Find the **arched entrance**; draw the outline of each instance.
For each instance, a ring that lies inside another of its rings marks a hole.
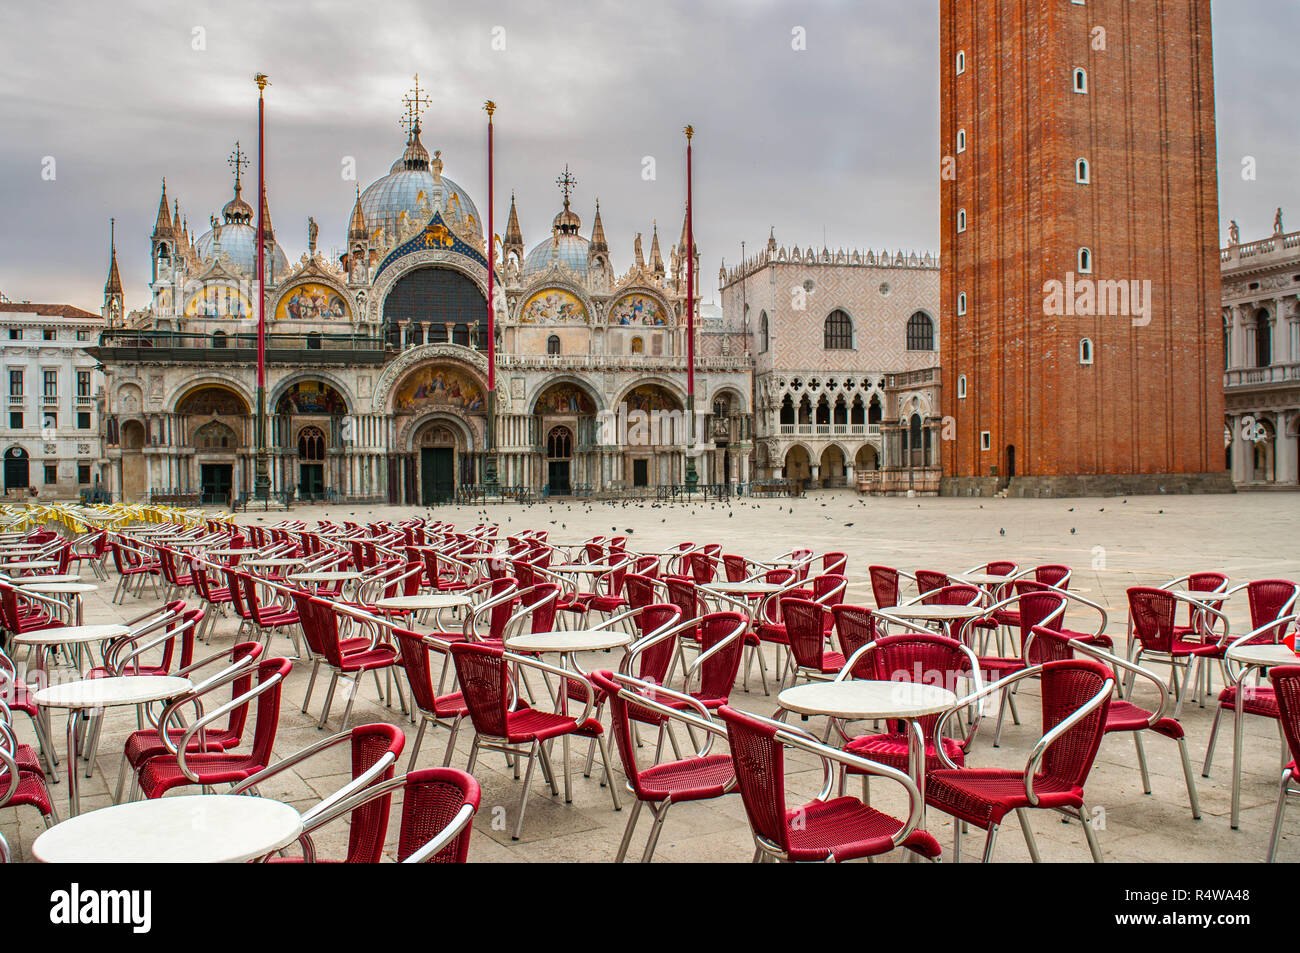
[[[879,461],[878,454],[874,446],[868,444],[859,449],[855,457],[855,471],[860,473],[866,471],[874,471],[879,469]]]
[[[243,439],[243,432],[251,413],[243,397],[231,389],[217,385],[207,385],[190,390],[177,404],[177,413],[192,419],[190,442],[194,448],[200,498],[204,504],[230,505],[235,488],[235,469]],[[124,473],[126,468],[126,429],[124,425]],[[143,473],[141,479],[141,495],[145,491]]]
[[[297,443],[297,450],[299,465],[298,498],[308,500],[323,500],[325,490],[324,471],[325,452],[327,441],[324,431],[319,426],[311,425],[302,428],[299,432]]]
[[[782,473],[783,478],[791,481],[801,487],[811,478],[811,466],[808,451],[802,446],[794,446],[787,452]]]
[[[821,483],[825,487],[840,487],[845,485],[846,479],[845,460],[843,452],[837,445],[831,445],[824,450],[821,456],[819,474]]]
[[[120,435],[122,452],[121,461],[121,483],[120,490],[122,502],[141,502],[144,496],[146,477],[145,461],[143,451],[145,440],[145,428],[140,420],[131,420],[121,424]]]
[[[6,493],[16,491],[25,497],[31,484],[29,478],[29,456],[26,450],[21,447],[16,446],[10,448],[5,452],[4,463],[4,483]]]
[[[455,496],[458,452],[466,448],[461,448],[455,431],[447,424],[434,420],[422,426],[414,438],[414,444],[418,454],[420,501],[423,505],[433,505],[452,501]]]
[[[388,293],[383,304],[385,331],[389,345],[396,348],[417,346],[426,343],[449,343],[485,350],[487,346],[487,309],[485,295],[474,280],[456,269],[431,265],[414,269],[399,278]]]
[[[571,494],[571,467],[573,444],[573,433],[568,427],[558,426],[551,429],[547,437],[548,496],[567,496]]]

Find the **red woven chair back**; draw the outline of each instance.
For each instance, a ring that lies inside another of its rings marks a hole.
[[[492,608],[489,614],[489,633],[487,638],[500,641],[504,635],[506,625],[515,610],[517,600],[504,599]],[[495,598],[517,587],[516,580],[512,577],[504,575],[492,579],[488,592],[488,598]]]
[[[632,562],[631,572],[653,579],[658,578],[659,572],[659,561],[658,557],[652,556],[639,556]]]
[[[1069,637],[1050,628],[1036,626],[1031,631],[1033,638],[1027,654],[1032,661],[1028,664],[1035,665],[1051,661],[1063,661],[1075,658],[1075,651],[1070,645]]]
[[[597,542],[587,542],[584,546],[587,561],[595,563],[603,561],[605,552],[602,544]]]
[[[814,578],[812,586],[812,599],[829,608],[842,602],[847,588],[847,580],[843,575],[833,574],[824,574]]]
[[[466,804],[471,804],[477,812],[481,799],[480,786],[474,778],[465,772],[449,768],[433,768],[407,773],[404,788],[396,859],[401,862],[421,848],[451,823]],[[473,825],[466,825],[463,831],[427,862],[434,863],[466,863]]]
[[[1145,650],[1160,652],[1169,652],[1172,646],[1178,601],[1169,591],[1149,587],[1132,587],[1127,591],[1133,636],[1140,641]]]
[[[916,574],[916,580],[919,592],[925,593],[949,586],[949,578],[946,574],[934,571],[924,570],[918,570]]]
[[[349,863],[375,864],[381,861],[387,831],[391,794],[385,794],[368,802],[351,812],[347,858]],[[380,723],[361,726],[352,729],[351,748],[352,776],[354,780],[376,765],[385,754],[392,753],[395,761],[404,746],[405,738],[404,731],[393,725]],[[393,779],[394,767],[391,763],[373,782],[377,784]]]
[[[1069,578],[1072,572],[1068,566],[1056,564],[1049,564],[1035,567],[1034,580],[1039,583],[1059,588],[1068,588]]]
[[[707,698],[728,698],[734,687],[742,656],[744,616],[737,612],[726,611],[711,613],[705,616],[700,627],[701,652],[705,652],[728,639],[739,627],[742,633],[731,640],[726,647],[713,656],[705,660],[701,670],[700,695]]]
[[[788,848],[784,769],[784,747],[776,738],[776,727],[724,705],[718,710],[726,725],[738,786],[752,829],[756,835],[784,850]]]
[[[237,742],[241,741],[247,722],[249,705],[246,703],[231,709],[227,727],[232,736]],[[231,662],[235,663],[246,660],[256,661],[262,654],[262,646],[260,642],[250,641],[235,644],[231,650]],[[232,699],[237,698],[248,692],[252,686],[253,673],[251,669],[236,677],[232,683]]]
[[[694,583],[687,579],[669,576],[665,580],[669,601],[681,611],[683,621],[695,618],[701,614],[699,600]]]
[[[432,680],[432,668],[430,664],[431,650],[421,635],[408,630],[397,628],[392,631],[396,639],[412,697],[416,706],[423,711],[436,711],[436,690]]]
[[[1296,584],[1287,580],[1257,580],[1248,584],[1247,592],[1252,622],[1252,630],[1260,628],[1281,617],[1295,612]],[[1287,625],[1271,630],[1261,641],[1280,641],[1291,626]]]
[[[1051,591],[1038,591],[1021,594],[1016,605],[1019,609],[1022,644],[1034,626],[1061,627],[1061,617],[1052,617],[1065,606],[1065,598]]]
[[[928,590],[928,594],[922,601],[925,605],[948,606],[966,606],[977,602],[980,596],[980,589],[976,586],[965,584],[946,585],[937,589]]]
[[[523,604],[534,608],[530,616],[530,630],[533,634],[554,631],[560,589],[559,584],[547,582],[533,586],[520,597]]]
[[[238,616],[242,619],[252,619],[251,612],[245,601],[240,578],[242,574],[232,567],[224,567],[224,572],[231,595],[232,603]]]
[[[868,669],[870,678],[876,680],[938,685],[960,695],[959,681],[972,675],[969,658],[958,641],[943,636],[910,633],[876,639],[875,647],[860,659],[860,665]],[[927,740],[933,740],[933,730],[941,715],[930,715],[917,720]],[[905,730],[902,723],[890,722],[891,731],[901,733]]]
[[[697,585],[706,585],[713,582],[716,576],[717,568],[717,558],[703,551],[698,551],[690,554],[689,563],[692,576]]]
[[[1107,680],[1113,677],[1111,671],[1100,662],[1089,658],[1045,663],[1041,676],[1043,734],[1049,732],[1101,691]],[[1041,762],[1041,777],[1056,779],[1067,786],[1082,787],[1091,769],[1104,734],[1110,700],[1109,695],[1099,707],[1067,731],[1048,747]]]
[[[794,549],[791,554],[792,559],[803,562],[803,564],[796,569],[799,580],[806,579],[809,572],[809,561],[813,555],[812,549]]]
[[[324,656],[323,640],[321,630],[322,623],[318,609],[318,603],[311,594],[304,591],[293,591],[292,597],[303,634],[312,653]]]
[[[824,610],[813,601],[799,598],[782,598],[781,611],[785,624],[788,643],[798,665],[820,670],[823,662],[825,641]]]
[[[250,759],[259,770],[269,766],[278,729],[283,681],[292,669],[292,661],[282,658],[271,658],[260,661],[257,668],[259,685],[278,674],[282,679],[261,695],[257,696]]]
[[[611,729],[624,769],[628,783],[639,800],[642,798],[643,790],[640,777],[641,771],[636,760],[636,745],[633,739],[627,701],[619,696],[620,686],[613,679],[611,672],[602,670],[591,673],[590,678],[595,687],[604,696],[611,718]]]
[[[665,684],[675,649],[675,639],[663,639],[640,654],[637,678],[657,684]],[[681,615],[676,606],[665,604],[648,605],[635,619],[642,637],[680,620]]]
[[[758,621],[762,624],[778,625],[782,623],[780,600],[776,598],[768,598],[763,602]],[[792,583],[796,580],[797,572],[792,568],[775,568],[767,571],[764,575],[764,581],[769,584],[783,586]]]
[[[512,563],[513,573],[521,588],[527,588],[533,586],[536,581],[536,573],[533,567],[525,558],[515,559]]]
[[[722,559],[727,582],[740,582],[748,578],[749,572],[748,561],[743,557],[738,555],[724,554]]]
[[[847,660],[862,647],[876,640],[878,636],[875,617],[872,611],[865,607],[838,605],[832,608],[836,632],[841,652]],[[870,664],[865,658],[854,665],[851,673],[854,678],[869,679],[873,677]]]
[[[878,566],[870,566],[869,571],[873,594],[877,608],[888,608],[898,605],[899,587],[899,576],[898,571],[890,567]]]
[[[651,605],[655,600],[655,588],[651,578],[638,573],[627,573],[624,582],[624,588],[629,608],[636,609]]]
[[[451,651],[464,702],[478,734],[496,738],[507,737],[508,674],[503,649],[478,643],[452,643]]]
[[[1282,728],[1289,748],[1291,759],[1300,764],[1300,665],[1273,666],[1267,674],[1274,688],[1279,709]]]
[[[847,564],[847,558],[846,554],[838,552],[831,552],[823,555],[822,559],[823,565],[822,569],[823,575],[844,575]]]
[[[999,560],[990,562],[986,566],[986,572],[990,575],[1009,576],[1017,572],[1018,566],[1015,562],[1008,560]]]

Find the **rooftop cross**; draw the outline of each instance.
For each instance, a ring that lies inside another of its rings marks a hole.
[[[567,207],[570,193],[577,186],[578,180],[570,173],[567,163],[564,172],[561,176],[557,177],[556,183],[563,193],[566,207]]]
[[[406,110],[406,115],[402,122],[409,134],[420,132],[420,114],[425,106],[429,104],[430,100],[427,94],[422,95],[417,74],[414,75],[414,86],[412,90],[403,100]]]
[[[247,167],[251,163],[246,154],[242,152],[239,141],[237,141],[235,147],[228,160],[228,164],[234,169],[236,180],[236,191],[239,191],[242,169]]]

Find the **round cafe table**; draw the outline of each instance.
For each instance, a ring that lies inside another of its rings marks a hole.
[[[701,588],[711,592],[745,596],[753,595],[758,596],[771,594],[789,587],[789,583],[783,584],[772,583],[757,581],[749,581],[745,582],[718,582],[702,585]]]
[[[950,622],[976,618],[984,614],[984,608],[977,606],[916,605],[896,606],[876,610],[877,614],[902,620],[931,621]]]
[[[841,721],[888,719],[912,723],[918,718],[939,714],[951,708],[958,701],[955,693],[940,686],[909,682],[847,679],[843,681],[812,682],[783,690],[777,698],[780,709],[802,715],[818,715]],[[909,771],[919,790],[924,806],[925,751],[915,749],[911,743],[912,735],[909,726]]]
[[[257,549],[242,548],[238,549],[233,548],[207,549],[202,555],[206,557],[213,557],[230,558],[238,556],[256,556]]]
[[[243,562],[241,566],[256,568],[281,568],[301,565],[304,561],[304,558],[273,557],[275,558],[261,558],[248,560]]]
[[[130,630],[127,626],[116,624],[99,624],[34,630],[13,636],[13,640],[16,644],[32,646],[37,652],[37,670],[48,671],[47,661],[49,653],[59,645],[74,645],[78,647],[78,655],[81,646],[129,635]],[[93,651],[89,659],[94,662]]]
[[[174,698],[190,690],[193,685],[188,678],[173,676],[147,676],[123,676],[75,681],[51,686],[38,691],[34,697],[35,704],[46,709],[64,709],[68,711],[67,733],[68,747],[69,817],[76,817],[80,812],[80,799],[78,783],[78,737],[83,723],[89,727],[92,718],[102,718],[103,708],[140,705]]]
[[[362,579],[364,574],[354,571],[344,571],[333,570],[329,571],[319,571],[292,573],[288,577],[291,581],[317,584],[335,582],[348,582]]]
[[[31,848],[34,859],[46,863],[236,863],[254,860],[292,844],[302,832],[302,819],[297,810],[288,804],[262,797],[214,794],[177,796],[136,801],[100,809],[69,819],[40,834]]]
[[[993,574],[976,572],[970,573],[952,574],[951,578],[967,583],[982,586],[998,586],[1012,581],[1019,577],[1008,575]]]
[[[79,627],[83,622],[83,595],[97,591],[99,587],[97,584],[84,582],[50,582],[41,577],[30,577],[30,579],[20,579],[15,582],[20,590],[43,595],[70,595],[74,604],[75,624]]]
[[[1235,696],[1233,735],[1233,758],[1231,812],[1231,828],[1235,831],[1239,826],[1241,773],[1243,752],[1244,728],[1243,706],[1247,688],[1246,680],[1252,671],[1280,665],[1300,665],[1300,657],[1284,644],[1249,644],[1227,649],[1226,658],[1243,666],[1243,670],[1238,678]]]
[[[459,593],[432,593],[382,598],[375,603],[380,610],[410,611],[441,610],[472,605],[471,597]]]
[[[37,572],[42,570],[58,568],[59,564],[57,561],[49,560],[35,560],[37,561],[15,562],[4,562],[3,567],[4,571],[9,572]]]

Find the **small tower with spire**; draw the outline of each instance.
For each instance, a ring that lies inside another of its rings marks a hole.
[[[657,229],[657,220],[653,224],[652,242],[650,256],[650,268],[652,273],[659,284],[662,285],[665,277],[666,271],[663,259],[661,253]]]
[[[348,245],[347,270],[350,284],[363,284],[367,281],[370,262],[370,238],[361,202],[359,183],[356,188],[356,197],[350,220],[348,231]]]
[[[603,291],[610,284],[613,274],[609,259],[609,249],[601,217],[599,200],[597,198],[590,242],[588,248],[588,276],[600,283]]]
[[[110,220],[110,265],[104,292],[103,306],[101,313],[109,328],[120,327],[125,313],[124,304],[124,296],[115,249],[115,218]]]
[[[171,269],[175,243],[175,236],[169,211],[165,177],[162,182],[162,189],[156,222],[151,238],[152,281],[158,281],[160,269],[165,276]]]
[[[525,254],[524,244],[516,209],[515,197],[512,191],[511,203],[506,231],[502,245],[502,261],[506,277],[517,276],[521,273]],[[513,268],[510,264],[513,258]]]

